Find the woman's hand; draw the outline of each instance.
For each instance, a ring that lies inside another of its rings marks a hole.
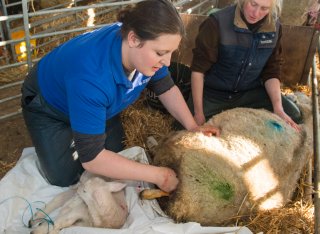
[[[300,126],[293,121],[283,110],[277,110],[279,111],[274,111],[274,113],[284,120],[284,121],[299,132],[301,131],[301,130]]]
[[[197,132],[201,132],[205,135],[207,136],[211,136],[213,135],[219,137],[220,135],[220,129],[217,128],[213,126],[208,124],[203,124],[205,125],[199,126],[192,131]]]
[[[159,180],[156,184],[160,189],[166,192],[171,192],[176,189],[177,185],[178,185],[179,181],[177,177],[175,172],[171,169],[166,167],[160,167],[158,168],[159,170],[158,174],[159,176]]]

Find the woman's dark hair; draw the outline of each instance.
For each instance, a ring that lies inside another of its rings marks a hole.
[[[185,32],[183,23],[176,9],[169,0],[147,0],[136,3],[133,7],[126,8],[118,13],[118,21],[123,23],[121,30],[122,37],[125,38],[131,30],[143,41],[156,39],[158,37],[163,34],[179,34],[184,38]]]

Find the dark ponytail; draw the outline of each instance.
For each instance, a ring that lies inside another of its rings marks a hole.
[[[123,38],[126,38],[130,30],[134,31],[141,41],[157,39],[156,38],[163,34],[178,34],[184,37],[185,33],[184,26],[179,14],[175,8],[169,0],[147,0],[136,3],[133,7],[128,7],[118,13],[118,21],[123,23],[121,31]]]

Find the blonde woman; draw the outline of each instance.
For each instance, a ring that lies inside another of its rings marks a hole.
[[[224,110],[238,107],[263,108],[272,111],[283,119],[294,128],[300,130],[298,125],[301,121],[301,113],[295,104],[281,95],[280,86],[280,70],[282,61],[281,52],[281,38],[282,32],[279,17],[281,13],[282,0],[237,0],[234,4],[211,14],[202,24],[199,28],[199,33],[196,39],[196,46],[193,51],[192,74],[192,96],[188,99],[188,104],[194,115],[196,122],[201,125],[210,117]]]

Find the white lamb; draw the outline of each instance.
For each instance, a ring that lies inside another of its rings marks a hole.
[[[128,208],[126,202],[124,191],[125,184],[112,181],[108,181],[104,178],[98,177],[86,172],[80,177],[80,182],[76,185],[71,187],[71,189],[64,192],[55,197],[45,208],[42,212],[37,212],[33,218],[29,222],[29,226],[34,228],[31,233],[34,234],[41,234],[48,233],[53,234],[58,233],[61,229],[75,225],[80,226],[110,228],[121,228],[125,222],[128,215]],[[45,217],[44,213],[48,214],[60,207],[61,208],[52,228],[47,222],[43,222]],[[35,227],[39,222],[41,222],[39,226]]]

